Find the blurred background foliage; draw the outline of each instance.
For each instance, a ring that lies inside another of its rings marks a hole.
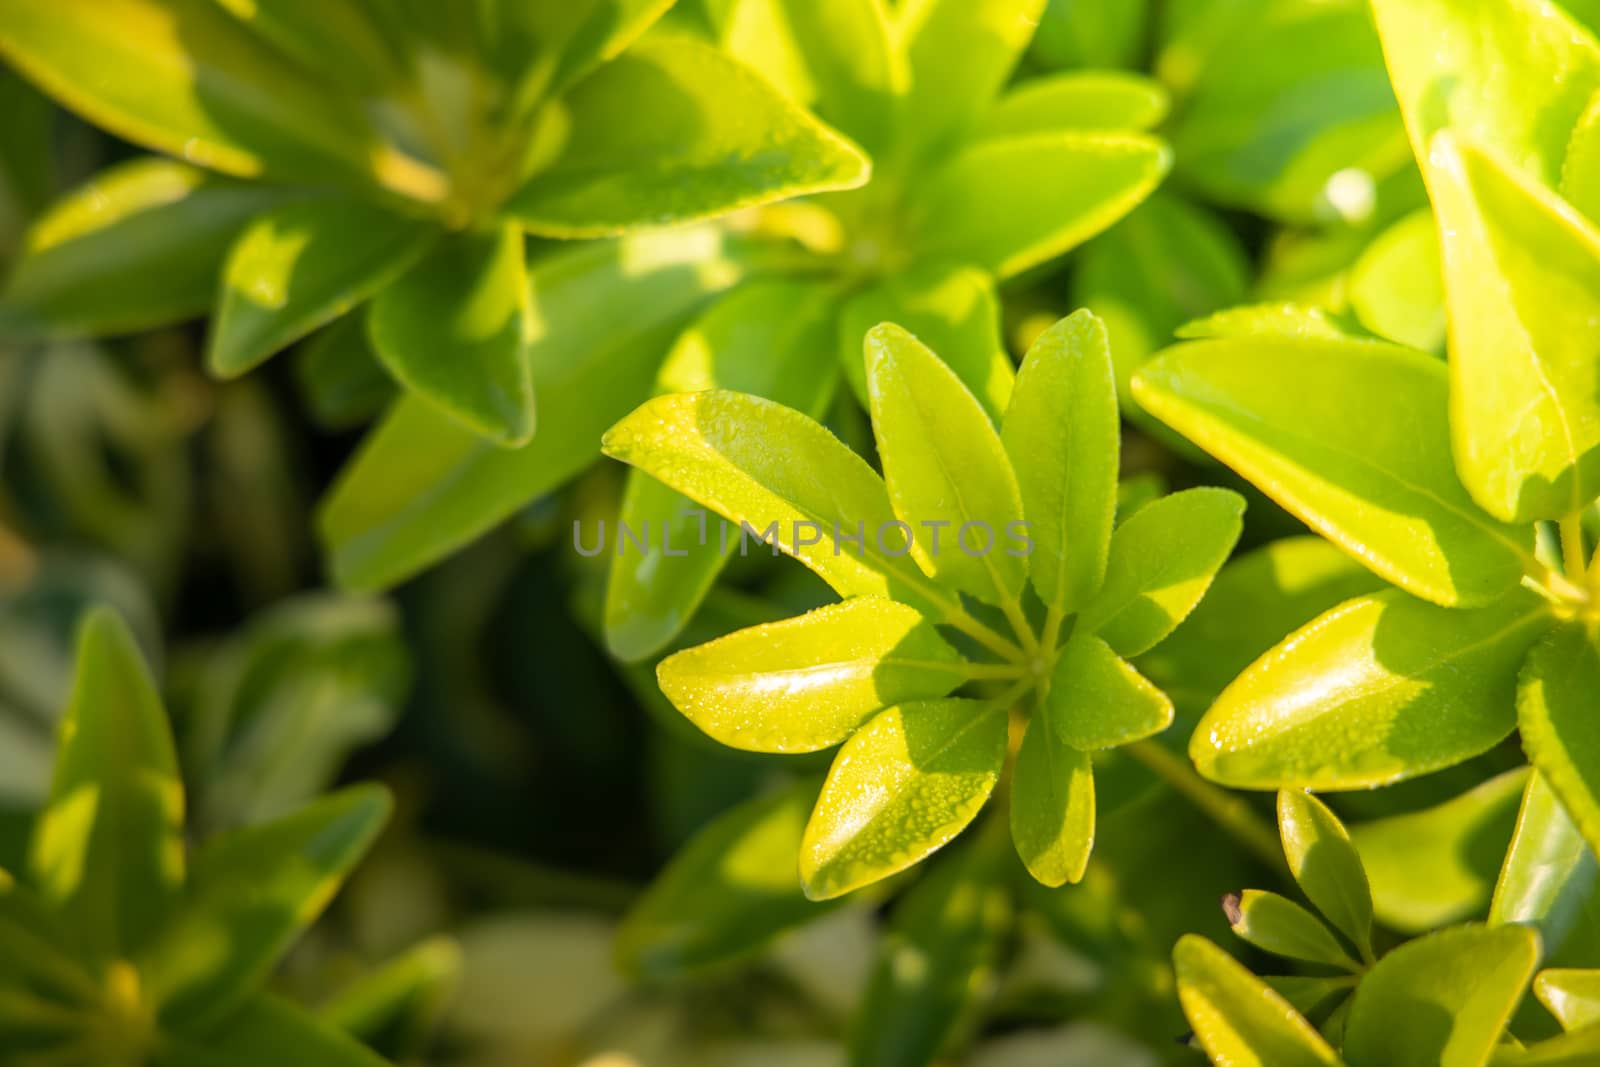
[[[1112,759],[1103,772],[1101,841],[1082,886],[1047,891],[973,839],[883,892],[817,906],[766,884],[800,833],[782,801],[825,765],[732,753],[699,736],[656,692],[652,666],[614,661],[602,636],[607,563],[572,551],[571,524],[616,516],[625,475],[592,464],[383,598],[334,592],[313,530],[312,511],[396,388],[344,320],[244,379],[207,375],[201,322],[108,337],[6,341],[0,363],[0,865],[13,870],[47,785],[56,721],[67,699],[77,621],[92,604],[112,604],[129,624],[168,697],[195,826],[209,833],[273,817],[347,779],[381,779],[398,795],[396,818],[330,912],[286,962],[274,984],[402,1063],[479,1065],[820,1065],[840,1062],[849,1041],[862,1064],[923,1063],[942,1046],[969,1065],[1194,1063],[1167,961],[1181,933],[1225,934],[1218,895],[1247,885],[1284,886],[1270,859],[1228,831],[1237,806],[1268,807],[1214,791],[1180,768],[1163,777]],[[1321,307],[1332,320],[1440,353],[1445,342],[1434,233],[1366,5],[1359,0],[1050,0],[1014,81],[1085,69],[1143,72],[1164,87],[1171,104],[1156,130],[1174,148],[1173,172],[1157,194],[1074,252],[1012,276],[1000,290],[1004,340],[1013,360],[1046,324],[1082,305],[1106,319],[1123,379],[1182,324],[1234,305],[1291,301]],[[1245,546],[1198,613],[1140,667],[1175,696],[1174,764],[1195,719],[1226,680],[1288,630],[1376,582],[1222,470],[1130,410],[1124,450],[1125,494],[1200,483],[1231,485],[1251,497]],[[1500,854],[1460,843],[1508,834],[1520,784],[1471,786],[1517,758],[1497,751],[1464,767],[1376,794],[1337,797],[1370,869],[1381,919],[1397,930],[1420,929],[1482,910]],[[57,198],[138,151],[49,103],[14,72],[0,74],[0,270],[17,260],[31,224]],[[738,560],[672,647],[825,602],[827,589],[791,562]],[[679,0],[662,26],[716,41],[730,0]],[[1425,893],[1398,873],[1422,847],[1450,857]],[[834,428],[861,440],[861,413],[839,407]],[[559,250],[537,238],[527,244],[533,268]],[[674,857],[700,872],[687,886],[672,884]],[[704,929],[673,894],[703,897]],[[1600,18],[1600,4],[1572,2],[1579,18]],[[214,269],[195,279],[208,300]]]

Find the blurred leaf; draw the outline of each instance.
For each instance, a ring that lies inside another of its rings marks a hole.
[[[209,840],[195,857],[185,907],[146,949],[140,967],[161,1007],[162,1020],[198,1030],[226,1018],[248,1002],[295,940],[323,911],[350,870],[367,850],[390,813],[391,801],[381,786],[358,786],[322,798],[295,813],[270,823],[227,833]]]
[[[392,28],[384,26],[377,6],[365,0],[272,0],[268,4],[250,0],[215,0],[219,4],[276,49],[348,91],[364,95],[377,95],[396,86],[406,78],[405,61],[392,43]]]
[[[213,1067],[222,1062],[232,1067],[279,1067],[291,1063],[299,1067],[385,1067],[386,1062],[352,1038],[294,1006],[271,995],[262,994],[249,999],[229,1019],[227,1025],[198,1036],[180,1035],[152,1059],[152,1067]]]
[[[628,974],[651,980],[671,980],[751,954],[783,931],[827,914],[832,905],[809,901],[802,890],[797,863],[803,831],[819,782],[808,776],[788,787],[745,802],[718,817],[676,855],[626,915],[617,935],[617,959]]]
[[[1600,681],[1600,650],[1596,649],[1594,633],[1581,624],[1568,623],[1551,631],[1532,651],[1522,669],[1516,703],[1524,750],[1592,850],[1600,847],[1600,756],[1600,726],[1589,712]]]
[[[1584,914],[1596,887],[1596,860],[1576,826],[1540,773],[1529,774],[1515,828],[1495,889],[1488,916],[1489,924],[1522,923],[1537,928],[1543,957],[1548,960],[1560,952]]]
[[[1552,622],[1540,598],[1521,591],[1495,606],[1469,611],[1442,609],[1392,590],[1354,599],[1320,616],[1259,659],[1223,692],[1191,737],[1190,755],[1203,775],[1236,788],[1358,789],[1386,784],[1454,765],[1489,749],[1515,729],[1514,701],[1515,677],[1523,658]]]
[[[1312,1026],[1275,993],[1215,945],[1197,935],[1187,935],[1178,941],[1173,953],[1179,999],[1201,1045],[1216,1062],[1241,1067],[1336,1067],[1341,1061]]]
[[[1171,102],[1160,84],[1135,74],[1109,71],[1075,71],[1068,73],[1028,79],[1002,97],[985,117],[978,135],[984,138],[1007,138],[1031,134],[1076,131],[1140,131],[1154,128],[1165,118]]]
[[[1151,0],[1121,0],[1115,3],[1102,3],[1095,0],[1050,0],[1043,13],[1033,42],[1032,55],[1051,67],[1060,69],[1134,66],[1139,58],[1147,25],[1151,18]]]
[[[1239,241],[1218,218],[1174,195],[1157,192],[1104,234],[1085,246],[1072,282],[1072,303],[1088,308],[1103,319],[1111,340],[1119,398],[1127,409],[1135,409],[1130,390],[1131,375],[1148,356],[1169,342],[1180,326],[1225,307],[1240,304],[1247,294],[1249,265]]]
[[[1469,142],[1445,132],[1431,142],[1430,189],[1440,228],[1451,333],[1451,423],[1458,471],[1480,507],[1511,523],[1561,518],[1579,511],[1600,494],[1600,377],[1591,354],[1600,342],[1600,305],[1593,293],[1600,284],[1600,231],[1551,193],[1514,173]]]
[[[405,1060],[421,1054],[459,986],[463,964],[461,949],[453,939],[437,936],[421,943],[344,988],[317,1011],[321,1022],[334,1026],[392,1059]]]
[[[1078,312],[1047,329],[1033,344],[1025,358],[1002,425],[1002,441],[1015,471],[1032,546],[1028,560],[1032,585],[1049,609],[1076,611],[1100,589],[1105,577],[1116,502],[1120,445],[1113,363],[1104,325],[1089,312]]]
[[[1503,773],[1443,803],[1422,810],[1369,821],[1352,827],[1351,834],[1370,879],[1375,914],[1386,926],[1408,934],[1418,934],[1482,914],[1491,897],[1505,849],[1517,820],[1516,807],[1528,775],[1519,770]],[[1417,878],[1418,870],[1427,870],[1428,878]]]
[[[1136,656],[1150,649],[1172,632],[1199,603],[1239,537],[1245,503],[1239,495],[1227,490],[1200,487],[1164,497],[1138,510],[1115,530],[1111,540],[1104,584],[1081,612],[1078,625],[1085,632],[1098,634],[1122,656]]]
[[[91,955],[111,959],[142,947],[173,906],[184,881],[183,790],[164,709],[144,661],[124,623],[107,608],[90,613],[81,625],[74,690],[60,729],[61,739],[49,801],[35,826],[29,866],[44,901],[63,916],[81,947]]]
[[[46,5],[27,0],[8,0],[0,9],[0,53],[60,103],[130,141],[230,175],[298,180],[376,181],[425,200],[439,196],[438,177],[379,141],[357,101],[319,85],[316,76],[264,43],[212,0],[64,0]]]
[[[396,384],[378,361],[367,336],[365,315],[350,313],[316,334],[297,350],[294,365],[295,375],[313,418],[325,427],[340,429],[358,426],[377,416],[396,394]]]
[[[376,355],[397,379],[428,402],[504,447],[525,445],[536,431],[530,341],[537,329],[526,270],[523,234],[508,224],[493,232],[450,236],[374,299],[368,321],[369,336]]]
[[[601,432],[646,396],[659,359],[683,323],[710,295],[737,283],[747,267],[714,230],[685,229],[575,247],[534,263],[528,268],[534,308],[530,353],[535,388],[542,398],[539,433],[532,444],[505,450],[486,441],[417,397],[403,398],[369,436],[332,488],[319,517],[320,536],[331,552],[333,576],[344,587],[367,589],[392,585],[468,542],[542,493],[555,488],[597,458]],[[615,314],[618,306],[633,309],[627,317]]]
[[[254,219],[232,245],[222,274],[221,293],[209,340],[207,363],[212,372],[226,378],[241,374],[384,289],[421,257],[434,233],[434,228],[352,200],[320,200],[290,205]]]
[[[1053,887],[1081,881],[1095,838],[1095,795],[1090,754],[1066,743],[1057,725],[1044,715],[1036,715],[1027,727],[1012,772],[1010,814],[1012,835],[1019,855],[1031,875],[1042,884]]]
[[[1454,472],[1449,443],[1445,371],[1437,360],[1388,344],[1349,341],[1295,340],[1261,337],[1195,342],[1177,346],[1138,371],[1133,392],[1146,409],[1238,471],[1280,504],[1384,577],[1414,595],[1448,607],[1481,605],[1515,587],[1530,557],[1527,533],[1498,523],[1478,511]]]
[[[944,845],[972,821],[996,785],[1005,759],[1007,738],[1006,715],[1000,708],[970,700],[945,699],[915,702],[883,710],[858,731],[840,749],[805,830],[800,856],[800,874],[807,896],[815,900],[832,899],[910,867]]]
[[[866,370],[873,428],[894,515],[913,528],[911,554],[926,573],[942,584],[952,586],[989,603],[1015,603],[1026,580],[1026,561],[1021,555],[1000,547],[1000,538],[1022,522],[1022,506],[1014,473],[998,434],[975,397],[948,366],[906,330],[892,323],[874,327],[866,337]],[[969,528],[979,531],[976,539],[967,537]],[[940,528],[948,530],[941,549]]]
[[[581,80],[561,101],[569,136],[554,161],[514,194],[503,210],[512,218],[543,236],[572,237],[614,235],[629,227],[688,221],[791,196],[861,186],[870,174],[870,162],[854,146],[775,93],[766,83],[713,48],[688,38],[662,38],[638,46]]]
[[[1432,212],[1426,209],[1411,213],[1378,235],[1351,267],[1348,282],[1351,309],[1362,324],[1380,336],[1428,352],[1443,353],[1446,333],[1441,252]]]
[[[992,990],[994,966],[1012,921],[1012,906],[1003,870],[1008,859],[1003,832],[998,823],[985,827],[940,861],[896,905],[873,975],[848,1036],[849,1063],[856,1067],[912,1067],[933,1062],[943,1046],[969,1024],[970,1013]]]
[[[1181,173],[1211,198],[1289,222],[1364,222],[1375,212],[1379,182],[1410,164],[1402,126],[1383,67],[1383,56],[1364,3],[1359,0],[1329,0],[1325,2],[1252,3],[1237,5],[1240,15],[1229,24],[1211,14],[1219,47],[1206,58],[1175,123],[1173,138]]]
[[[1064,742],[1082,751],[1111,748],[1157,734],[1171,723],[1174,714],[1171,702],[1088,628],[1077,630],[1060,654],[1044,702],[1043,715]]]
[[[811,752],[838,745],[877,710],[902,701],[942,697],[965,682],[964,661],[923,617],[911,608],[877,597],[857,597],[790,619],[745,629],[666,658],[657,669],[661,689],[684,715],[710,736],[729,747],[762,752]]]
[[[1289,869],[1299,886],[1318,911],[1357,946],[1364,956],[1370,955],[1373,906],[1370,885],[1361,859],[1346,829],[1322,802],[1308,793],[1285,790],[1277,794],[1277,811],[1280,835]]]
[[[898,42],[909,62],[909,88],[898,116],[896,152],[912,161],[933,149],[941,148],[975,124],[998,95],[1033,35],[1047,0],[906,0],[894,12]]]
[[[1139,134],[1070,133],[1032,135],[978,142],[943,162],[918,187],[907,207],[909,245],[915,259],[943,258],[976,264],[1003,279],[1055,258],[1111,226],[1150,194],[1170,169],[1170,152],[1159,140]]]
[[[980,402],[992,421],[998,422],[1011,394],[1015,374],[1000,335],[1000,306],[993,282],[980,270],[933,262],[913,264],[852,296],[841,309],[838,324],[838,353],[846,376],[863,407],[870,407],[863,352],[865,335],[880,323],[895,323],[916,336],[946,364]]]
[[[285,192],[216,178],[183,163],[155,158],[138,158],[107,169],[48,208],[29,229],[3,297],[6,331],[58,335],[130,333],[194,318],[211,306],[216,290],[216,279],[230,245],[251,218],[285,200]]]
[[[818,417],[835,389],[836,376],[817,369],[818,354],[828,351],[834,330],[837,299],[834,288],[806,281],[759,279],[730,292],[678,338],[657,376],[657,392],[691,392],[721,388],[760,396]],[[641,471],[630,473],[619,516],[606,590],[605,619],[607,647],[619,658],[632,662],[659,652],[691,618],[733,552],[733,545],[719,534],[713,544],[705,514],[695,503]],[[624,530],[634,531],[646,544],[628,557]]]
[[[1485,927],[1471,924],[1451,928],[1407,943],[1386,956],[1364,978],[1354,995],[1345,1034],[1344,1053],[1354,1063],[1386,1064],[1390,1067],[1482,1067],[1500,1039],[1501,1031],[1527,987],[1537,961],[1538,934],[1522,926]]]

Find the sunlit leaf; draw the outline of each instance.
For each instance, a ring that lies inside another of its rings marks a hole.
[[[1005,710],[972,700],[946,699],[912,703],[884,710],[854,734],[838,753],[805,831],[800,854],[800,874],[808,897],[818,900],[834,898],[908,868],[946,844],[974,819],[998,781],[1005,757],[1007,733]]]
[[[1489,924],[1522,923],[1537,927],[1545,959],[1559,953],[1575,926],[1582,920],[1596,885],[1596,860],[1576,825],[1539,772],[1529,774],[1515,828],[1495,889],[1488,915]]]
[[[1199,1041],[1214,1061],[1233,1067],[1337,1067],[1340,1060],[1312,1026],[1279,996],[1214,944],[1196,935],[1187,935],[1178,941],[1173,953],[1180,1001]]]
[[[1166,91],[1157,83],[1136,74],[1108,71],[1077,71],[1025,80],[999,100],[984,119],[979,134],[986,138],[1000,138],[1039,133],[1104,130],[1140,131],[1156,127],[1166,115],[1170,104]]]
[[[1012,771],[1010,815],[1012,836],[1018,853],[1030,874],[1042,884],[1054,887],[1082,879],[1095,837],[1095,797],[1090,754],[1066,743],[1054,723],[1039,715],[1028,725]]]
[[[1317,910],[1364,952],[1370,950],[1373,907],[1370,886],[1360,857],[1344,826],[1321,801],[1309,794],[1287,790],[1278,793],[1277,810],[1280,835],[1290,872]]]
[[[1356,971],[1361,968],[1323,923],[1299,904],[1275,893],[1252,890],[1224,897],[1223,906],[1234,933],[1243,940],[1278,957],[1331,966]]]
[[[1550,632],[1533,650],[1523,668],[1516,699],[1517,715],[1524,748],[1591,849],[1600,849],[1600,724],[1592,713],[1594,696],[1600,683],[1600,656],[1593,633],[1581,624],[1568,623]]]
[[[1061,653],[1044,700],[1043,715],[1065,743],[1084,751],[1115,747],[1156,734],[1172,723],[1174,709],[1169,699],[1114,652],[1107,642],[1088,629],[1075,633]]]

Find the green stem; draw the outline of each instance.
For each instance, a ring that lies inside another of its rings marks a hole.
[[[1024,672],[1022,665],[1009,663],[1003,664],[988,664],[967,662],[963,668],[968,678],[972,680],[1013,680],[1021,678]]]
[[[1023,654],[1030,659],[1038,654],[1040,646],[1026,617],[1021,608],[1020,602],[1013,598],[1002,598],[1001,608],[1016,634]]]
[[[1275,830],[1252,809],[1244,797],[1230,793],[1201,778],[1188,763],[1154,741],[1144,740],[1125,746],[1122,750],[1137,760],[1271,868],[1287,876],[1288,872],[1279,837]]]
[[[943,622],[965,634],[988,650],[1009,663],[1020,663],[1026,656],[1020,647],[1006,639],[959,607],[950,604],[945,610]]]
[[[1581,588],[1587,587],[1587,554],[1585,547],[1581,516],[1575,514],[1562,519],[1559,524],[1563,561],[1566,576]]]
[[[1060,631],[1066,617],[1059,607],[1053,604],[1048,608],[1040,642],[1040,648],[1046,655],[1053,655],[1056,651],[1059,640]]]

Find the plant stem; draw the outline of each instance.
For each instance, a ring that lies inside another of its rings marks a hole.
[[[970,680],[1014,680],[1022,677],[1024,670],[1023,665],[1014,663],[996,664],[975,663],[969,662],[964,665],[964,670]]]
[[[1003,637],[958,606],[951,605],[946,608],[943,622],[965,634],[990,651],[1010,663],[1021,663],[1026,657],[1021,648]]]
[[[1566,576],[1581,588],[1587,586],[1587,562],[1581,516],[1574,514],[1562,519],[1559,524],[1563,561]]]
[[[1060,630],[1065,619],[1065,615],[1058,606],[1053,604],[1048,608],[1040,642],[1040,649],[1049,656],[1054,654],[1059,640]]]
[[[1182,759],[1152,740],[1134,742],[1122,749],[1174,789],[1269,867],[1283,874],[1288,874],[1278,834],[1250,806],[1244,797],[1232,794],[1204,780]]]
[[[1002,598],[1001,608],[1016,634],[1024,655],[1030,658],[1036,656],[1039,651],[1039,644],[1019,602],[1013,598]]]

